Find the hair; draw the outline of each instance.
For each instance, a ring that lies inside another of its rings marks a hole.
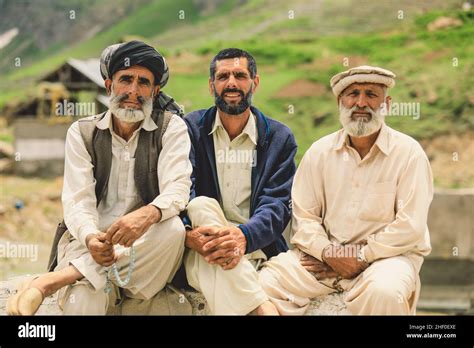
[[[236,48],[227,48],[222,50],[215,56],[211,62],[210,67],[210,78],[213,82],[215,78],[216,62],[224,59],[239,58],[243,57],[247,58],[248,64],[248,68],[250,75],[251,79],[254,79],[257,73],[257,69],[256,62],[254,58],[251,54],[244,50]]]

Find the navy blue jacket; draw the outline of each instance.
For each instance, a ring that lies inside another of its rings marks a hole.
[[[247,254],[262,248],[267,257],[271,257],[289,249],[282,234],[291,217],[291,187],[296,168],[294,159],[297,149],[295,139],[290,129],[282,123],[267,117],[254,107],[250,108],[255,117],[258,131],[256,166],[252,167],[250,217],[247,223],[238,226],[242,229],[247,241]],[[209,134],[216,116],[217,109],[215,106],[207,110],[198,110],[190,113],[184,119],[187,124],[191,141],[190,160],[193,166],[191,199],[197,196],[208,196],[222,202],[219,187],[216,166],[213,136]]]

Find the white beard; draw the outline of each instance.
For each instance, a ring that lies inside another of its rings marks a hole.
[[[347,108],[343,106],[342,101],[340,101],[339,105],[340,117],[340,121],[344,129],[350,136],[357,137],[364,137],[372,134],[376,132],[381,128],[384,123],[384,116],[382,112],[381,108],[378,108],[375,112],[368,106],[360,110],[367,112],[369,112],[371,116],[369,121],[367,118],[361,118],[354,120],[351,117],[352,113],[359,108],[355,105],[351,108]]]
[[[142,105],[142,110],[131,108],[121,108],[119,99],[116,94],[112,91],[110,98],[110,109],[113,115],[114,115],[121,121],[128,123],[134,123],[142,121],[146,118],[151,116],[152,111],[153,107],[153,94],[149,99],[148,97]]]

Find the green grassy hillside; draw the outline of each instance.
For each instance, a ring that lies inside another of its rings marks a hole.
[[[388,124],[421,140],[452,133],[466,133],[474,129],[474,64],[473,59],[474,13],[461,10],[459,1],[425,1],[415,4],[406,0],[381,2],[344,0],[339,2],[299,0],[290,3],[281,0],[271,1],[256,0],[223,2],[211,11],[202,11],[198,8],[203,2],[188,0],[150,0],[122,19],[85,41],[58,45],[57,49],[38,53],[32,64],[7,71],[0,82],[0,107],[15,98],[25,97],[28,91],[34,91],[35,80],[61,64],[69,57],[80,58],[97,57],[103,48],[127,35],[141,36],[165,54],[170,64],[171,77],[166,89],[187,111],[210,106],[213,102],[207,89],[208,66],[212,56],[224,47],[236,46],[249,50],[257,60],[262,84],[254,100],[256,105],[267,114],[287,124],[294,131],[299,145],[298,160],[313,141],[339,128],[335,99],[329,87],[329,80],[332,75],[350,67],[364,64],[380,65],[397,73],[397,85],[391,92],[394,102],[420,103],[420,118],[387,116]],[[427,29],[427,25],[443,15],[459,21],[460,25],[433,31]],[[185,19],[178,17],[184,13]]]

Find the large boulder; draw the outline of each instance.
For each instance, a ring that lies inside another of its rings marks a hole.
[[[194,291],[182,291],[168,285],[165,289],[152,299],[147,301],[132,299],[126,299],[121,306],[110,306],[107,315],[204,315],[208,314],[207,309],[207,304],[202,294]],[[306,315],[350,315],[342,299],[342,294],[335,293],[315,299],[311,303]],[[10,279],[6,281],[0,281],[0,315],[6,315],[6,302],[9,296],[15,293],[18,285],[26,276],[21,276]],[[61,315],[62,313],[58,305],[56,294],[45,299],[37,313],[39,315]]]

